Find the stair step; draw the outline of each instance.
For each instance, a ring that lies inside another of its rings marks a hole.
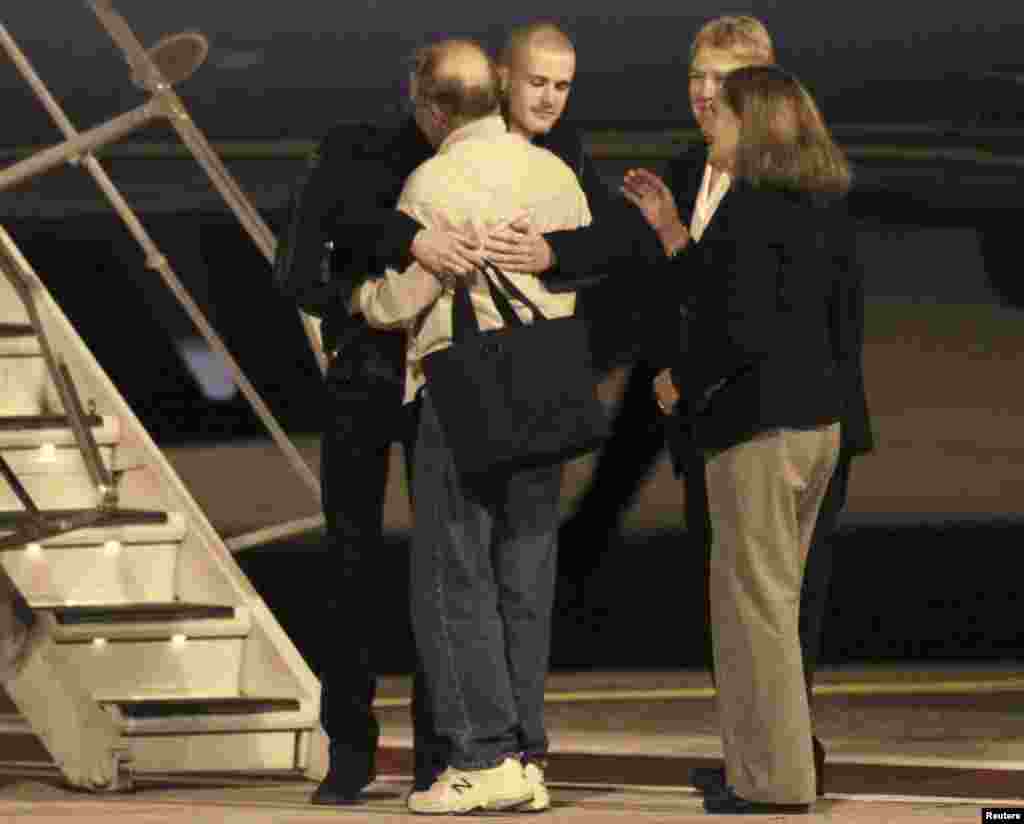
[[[60,677],[33,672],[14,685],[13,702],[24,722],[0,701],[0,761],[32,757],[32,750],[11,750],[10,742],[33,742],[29,730],[73,753],[58,761],[66,779],[97,774],[88,763],[96,746],[109,749],[100,733],[112,728],[129,750],[134,771],[168,775],[192,772],[302,771],[312,767],[319,779],[326,770],[326,738],[319,723],[318,681],[205,519],[202,511],[80,336],[0,225],[0,252],[32,290],[33,309],[8,277],[0,277],[0,452],[30,497],[30,504],[0,480],[0,566],[47,627],[46,650],[30,660],[54,665]],[[58,381],[50,372],[50,352],[68,368],[106,471],[97,472],[75,438]],[[55,712],[46,686],[77,687],[91,715]],[[51,527],[67,526],[65,533],[26,541],[35,506]],[[108,475],[116,487],[118,509],[106,513],[95,509]],[[41,324],[34,330],[28,322],[38,309]]]
[[[0,431],[37,430],[71,428],[71,419],[65,415],[9,415],[0,417]],[[86,415],[84,421],[89,427],[96,428],[103,425],[103,418],[97,415]]]
[[[128,546],[157,546],[171,544],[180,544],[188,533],[188,522],[184,513],[135,510],[129,511],[117,510],[117,517],[105,518],[100,524],[53,536],[38,542],[44,548],[76,548],[83,549],[101,547],[112,541]],[[145,516],[134,520],[133,512]],[[1,520],[8,513],[0,513]],[[0,526],[0,530],[11,528]]]
[[[68,418],[64,415],[41,415],[7,414],[0,416],[0,449],[30,449],[50,445],[55,447],[78,446]],[[119,442],[121,433],[120,420],[115,416],[101,416],[89,415],[87,420],[98,445],[111,446]]]
[[[155,693],[146,695],[139,694],[127,696],[100,694],[94,696],[99,703],[116,705],[124,718],[137,720],[217,715],[252,715],[279,712],[297,712],[302,708],[299,699],[285,696],[207,695],[188,693]]]
[[[149,736],[127,736],[122,739],[131,756],[132,771],[138,775],[150,774],[213,773],[218,774],[252,772],[262,773],[281,772],[300,773],[306,766],[298,760],[305,754],[309,731],[292,729],[233,733],[212,732],[205,734],[156,734]]]
[[[235,607],[227,605],[193,604],[176,602],[55,606],[49,608],[54,614],[60,626],[72,626],[83,625],[170,622],[235,618]]]
[[[34,415],[46,413],[60,413],[64,408],[57,386],[50,374],[46,361],[41,352],[39,339],[31,337],[0,338],[0,383],[4,388],[0,401],[0,413],[7,415]]]
[[[113,540],[88,546],[49,545],[42,551],[34,549],[0,551],[0,564],[29,603],[90,603],[159,602],[172,601],[175,596],[175,572],[179,555],[179,543],[153,544],[125,544]]]
[[[41,356],[42,352],[39,340],[31,326],[27,324],[3,324],[11,330],[11,334],[0,334],[0,358],[35,357]],[[19,331],[24,326],[32,331],[23,333]]]
[[[90,477],[88,465],[83,454],[77,449],[55,449],[47,451],[43,449],[8,450],[4,457],[10,469],[19,480],[36,507],[45,511],[87,509],[95,507],[99,501],[97,487]],[[0,481],[0,511],[17,511],[22,505],[13,488],[4,481]],[[99,447],[99,460],[108,467],[112,457],[110,447]],[[119,478],[118,488],[119,492],[130,482],[137,484],[136,477]],[[141,502],[133,498],[130,505],[122,493],[120,500],[127,507],[138,506]],[[148,500],[143,506],[151,506],[155,502]]]
[[[183,693],[226,696],[239,694],[242,685],[240,679],[247,640],[241,637],[189,637],[182,643],[165,638],[161,640],[133,640],[129,642],[114,641],[100,645],[92,643],[58,643],[54,648],[54,655],[60,658],[69,670],[75,672],[83,686],[95,695],[122,696],[132,693],[143,695],[179,695]]]
[[[59,643],[97,642],[101,638],[116,646],[125,643],[179,639],[186,641],[201,638],[244,638],[251,629],[251,615],[246,607],[221,604],[181,602],[65,603],[41,601],[29,603],[34,608],[53,612],[57,623],[55,635]]]
[[[314,704],[292,695],[202,693],[179,691],[174,693],[134,694],[95,693],[94,698],[109,710],[125,736],[180,734],[239,733],[258,731],[308,729],[319,723]]]
[[[116,509],[102,515],[100,520],[89,527],[90,530],[118,527],[159,525],[167,525],[170,520],[169,512],[158,510]],[[0,530],[12,531],[30,522],[30,517],[26,511],[0,511]],[[44,510],[40,513],[49,520],[69,519],[89,511],[85,509],[55,509]]]
[[[40,514],[50,523],[62,531],[32,542],[24,538],[32,524],[32,517],[25,511],[0,510],[0,557],[5,566],[51,561],[41,556],[24,557],[19,562],[16,553],[32,552],[38,547],[77,547],[94,550],[102,546],[105,553],[112,542],[129,546],[142,544],[155,546],[180,545],[187,533],[187,523],[184,514],[155,510],[119,509],[101,513],[96,521],[84,521],[79,516],[93,516],[95,509],[43,509]],[[38,502],[36,495],[40,488],[31,475],[23,480],[30,495]],[[75,523],[87,523],[79,528],[73,528]],[[23,537],[14,542],[19,531]]]
[[[122,744],[130,754],[132,772],[138,775],[180,776],[184,774],[212,773],[221,776],[228,774],[253,773],[264,775],[268,773],[298,774],[303,770],[303,765],[297,762],[296,755],[303,750],[302,743],[309,733],[306,729],[292,729],[264,731],[214,732],[198,735],[187,733],[129,734],[122,738]],[[16,766],[19,774],[35,768],[52,767],[53,759],[25,721],[19,718],[10,720],[0,719],[0,736],[3,746],[0,764]]]
[[[28,336],[36,336],[35,328],[29,323],[17,323],[5,322],[0,324],[0,338],[14,338]]]

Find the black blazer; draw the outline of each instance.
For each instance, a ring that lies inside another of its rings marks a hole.
[[[728,448],[766,429],[812,427],[843,419],[851,392],[850,325],[846,320],[847,274],[841,262],[849,254],[849,223],[840,204],[818,205],[802,194],[757,189],[737,181],[722,202],[700,241],[663,267],[659,351],[658,362],[669,367],[682,396],[679,422],[693,446],[704,449]]]
[[[755,340],[741,341],[737,350],[729,335],[739,321],[732,311],[752,312],[758,292],[748,287],[757,281],[743,276],[742,268],[756,272],[758,256],[768,259],[762,265],[772,269],[771,253],[782,257],[777,276],[784,291],[821,296],[812,261],[823,256],[822,275],[831,285],[824,294],[827,341],[835,375],[827,382],[837,391],[842,451],[849,456],[870,451],[874,445],[863,378],[864,295],[863,272],[856,255],[854,227],[841,201],[817,206],[802,197],[776,192],[759,192],[739,183],[727,194],[699,243],[692,244],[677,260],[662,266],[672,279],[683,278],[689,283],[688,266],[706,272],[718,268],[730,270],[729,280],[719,283],[717,300],[701,287],[681,288],[672,298],[680,317],[664,316],[655,329],[674,328],[677,349],[687,348],[694,359],[708,356],[706,371],[723,373],[737,366],[745,346],[759,347]],[[767,334],[773,319],[785,327],[773,347],[777,356],[717,400],[718,409],[730,398],[738,405],[743,388],[755,395],[754,388],[775,369],[793,375],[778,360],[787,347],[794,348],[793,364],[809,358],[811,353],[801,353],[803,335],[820,340],[820,332],[798,331],[787,322],[807,316],[806,307],[795,306],[778,314],[766,315],[760,332],[747,328],[755,336]],[[684,423],[682,444],[695,437],[701,446],[720,446],[752,427],[750,422],[731,421],[728,412],[721,423],[711,423],[713,393],[704,403],[692,396],[692,387],[680,386],[685,395],[684,416],[669,432]],[[690,215],[701,185],[706,161],[705,148],[694,147],[672,160],[665,178],[685,219]],[[814,404],[825,405],[823,396],[802,410],[783,408],[782,389],[789,385],[798,397],[808,394],[794,385],[799,382],[782,376],[776,393],[766,386],[762,388],[773,397],[755,402],[761,427],[799,425],[800,417],[815,417]],[[729,306],[720,328],[726,346],[719,357],[697,350],[712,343],[717,334],[695,312],[698,302]],[[747,285],[725,301],[724,292],[728,284]],[[726,377],[707,375],[704,393]],[[680,383],[694,378],[681,376],[687,365],[679,362]],[[655,334],[655,351],[664,347]],[[665,356],[648,352],[656,362]],[[799,285],[809,279],[813,289]]]
[[[546,233],[545,237],[555,254],[556,262],[554,267],[539,276],[552,292],[587,290],[611,276],[636,269],[639,265],[657,263],[663,256],[661,245],[639,211],[618,192],[608,187],[598,173],[594,161],[586,151],[579,130],[561,120],[548,134],[536,137],[535,143],[555,154],[573,169],[586,196],[592,217],[592,224],[578,229]]]
[[[394,208],[405,181],[414,169],[434,153],[411,118],[397,124],[342,124],[329,131],[312,157],[306,174],[293,193],[289,224],[279,246],[274,272],[279,288],[305,311],[321,317],[325,349],[332,354],[331,376],[382,389],[399,404],[404,380],[405,342],[402,335],[370,328],[362,317],[349,315],[348,304],[354,288],[368,273],[380,272],[389,265],[402,268],[410,264],[409,248],[420,224]]]

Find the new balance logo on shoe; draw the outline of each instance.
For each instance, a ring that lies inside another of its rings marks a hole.
[[[534,788],[527,781],[524,769],[519,759],[508,757],[497,767],[482,769],[462,770],[449,767],[435,781],[428,790],[411,792],[407,800],[408,809],[413,813],[436,815],[455,813],[466,813],[476,810],[497,811],[514,809],[532,801],[535,796]]]
[[[464,778],[466,777],[460,776],[453,780],[450,785],[451,789],[460,793],[460,794],[465,791],[471,791],[474,785]]]

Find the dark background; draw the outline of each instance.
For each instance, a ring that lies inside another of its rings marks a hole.
[[[856,164],[858,184],[851,198],[868,275],[868,383],[879,435],[879,452],[855,466],[849,516],[839,537],[824,664],[888,660],[1019,660],[1022,656],[1018,558],[1024,534],[1019,504],[1024,491],[1019,315],[1024,299],[1018,263],[1024,92],[1017,75],[1024,11],[985,1],[950,10],[922,3],[819,4],[754,2],[740,11],[759,14],[777,35],[780,62],[807,79]],[[230,2],[125,3],[118,5],[145,42],[193,26],[211,37],[211,59],[180,90],[196,122],[221,148],[229,166],[275,231],[283,224],[286,199],[312,141],[334,122],[393,113],[403,94],[400,60],[414,46],[444,34],[477,36],[496,46],[510,24],[552,14],[551,4],[519,3],[506,20],[487,7],[444,2],[421,7],[387,0],[327,4],[300,0],[277,6]],[[81,171],[64,170],[0,195],[0,218],[154,437],[164,446],[197,448],[266,437],[241,396],[218,400],[203,389],[176,346],[196,334],[122,225]],[[323,400],[316,369],[293,308],[273,291],[266,263],[188,157],[110,152],[104,157],[112,176],[286,429],[297,435],[317,433]],[[676,15],[677,3],[633,2],[628,15],[604,13],[604,4],[565,1],[554,12],[576,37],[581,63],[569,115],[591,135],[601,170],[612,184],[626,165],[661,166],[674,149],[666,131],[689,127],[685,90],[687,43],[702,19],[731,10],[699,3]],[[552,661],[556,668],[701,666],[699,561],[670,507],[658,523],[627,526],[620,537],[594,536],[595,550],[610,542],[576,605],[559,604]],[[119,56],[82,3],[18,3],[0,17],[81,129],[142,103]],[[318,660],[331,642],[308,603],[329,593],[332,561],[312,535],[240,554],[239,561],[305,653]],[[380,665],[386,671],[407,671],[411,657],[404,583],[405,538],[396,532],[380,550],[381,578],[395,583],[379,596]],[[0,60],[0,97],[4,104],[0,167],[23,155],[16,148],[59,141],[59,136],[12,67]],[[660,475],[648,498],[671,502],[677,490]],[[143,141],[170,142],[168,129],[156,127],[138,136]],[[605,131],[616,130],[618,150],[601,149]]]
[[[690,39],[703,20],[726,13],[750,13],[762,18],[775,36],[779,62],[806,80],[832,123],[881,125],[1020,121],[1021,97],[998,87],[990,73],[1008,72],[1008,83],[1023,64],[1019,47],[1024,37],[1024,7],[988,0],[963,5],[865,0],[854,3],[806,3],[801,0],[752,0],[734,7],[699,0],[681,5],[675,0],[635,0],[626,5],[608,0],[523,0],[509,6],[446,0],[423,4],[394,0],[292,0],[288,3],[192,0],[158,3],[124,0],[116,5],[145,43],[188,28],[203,31],[212,43],[209,61],[186,86],[196,119],[212,137],[308,137],[322,132],[328,119],[377,117],[383,105],[403,94],[403,59],[417,45],[445,36],[471,36],[497,49],[510,26],[541,17],[557,19],[573,36],[579,51],[579,76],[570,106],[576,119],[605,128],[623,124],[675,124],[689,117],[684,80]],[[97,123],[136,104],[141,98],[128,85],[120,57],[84,2],[6,3],[0,18],[80,125]],[[5,118],[0,146],[51,140],[55,131],[27,98],[15,118]],[[0,67],[0,93],[27,95],[13,69]]]

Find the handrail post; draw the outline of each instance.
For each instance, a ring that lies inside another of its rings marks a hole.
[[[220,356],[232,374],[237,385],[295,471],[305,483],[319,505],[322,499],[319,480],[218,335],[135,214],[94,155],[85,154],[83,163],[146,255],[146,265],[159,273],[211,349]],[[83,137],[75,128],[6,29],[0,23],[0,40],[15,64],[68,139],[68,145],[77,146]],[[140,66],[151,83],[160,76],[159,69],[153,64],[124,21],[108,1],[89,0],[89,4],[104,23],[113,38],[127,53],[135,54],[128,62],[138,71]],[[163,80],[157,82],[151,99],[141,110],[167,117],[172,123],[188,116],[181,101]],[[246,228],[263,238],[256,244],[273,259],[273,235],[257,216]],[[239,203],[254,211],[238,188]],[[98,148],[91,141],[83,141],[91,148]]]
[[[150,93],[163,99],[165,103],[169,122],[266,259],[273,267],[277,239],[201,132],[195,125],[187,109],[123,17],[115,9],[111,0],[86,0],[89,6],[116,45],[120,48],[133,73]],[[311,348],[322,372],[326,371],[327,362],[318,328],[313,318],[300,310],[300,317]]]

